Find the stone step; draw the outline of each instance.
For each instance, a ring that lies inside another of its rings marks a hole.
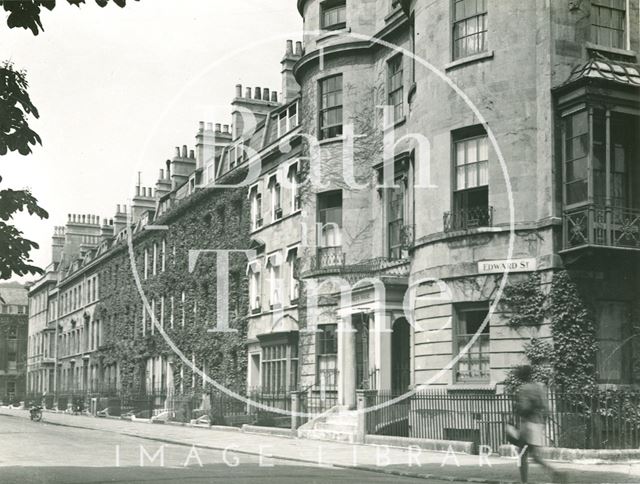
[[[332,415],[325,417],[322,421],[327,423],[347,425],[357,425],[358,418],[355,414],[354,416],[348,415]]]
[[[299,430],[297,435],[301,438],[315,440],[330,441],[350,443],[355,443],[356,433],[325,430],[311,429],[309,430]]]
[[[354,433],[357,431],[357,424],[346,424],[330,422],[319,422],[315,424],[314,430],[333,431],[339,432]]]

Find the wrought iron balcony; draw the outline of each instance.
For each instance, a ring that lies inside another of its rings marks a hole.
[[[314,269],[319,269],[336,268],[344,266],[345,262],[345,256],[341,246],[336,247],[319,247],[317,250],[316,256],[311,258],[311,267]]]
[[[563,225],[564,249],[573,249],[581,247],[595,246],[634,249],[640,249],[640,210],[636,209],[624,208],[591,204],[582,207],[565,211],[563,219]]]
[[[445,212],[443,219],[444,223],[444,231],[447,232],[461,230],[465,230],[482,227],[491,227],[493,220],[493,207],[489,206],[479,206],[459,209],[449,212]]]

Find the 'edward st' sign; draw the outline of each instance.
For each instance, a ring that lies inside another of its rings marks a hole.
[[[513,272],[526,272],[535,271],[537,267],[537,263],[536,258],[527,258],[523,259],[497,260],[478,261],[478,273],[501,273],[506,271]]]

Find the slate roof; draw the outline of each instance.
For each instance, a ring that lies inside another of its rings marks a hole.
[[[0,299],[3,304],[12,305],[19,305],[26,306],[28,303],[28,290],[21,284],[16,282],[0,283]]]

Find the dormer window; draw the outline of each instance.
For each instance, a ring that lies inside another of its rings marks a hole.
[[[298,122],[297,103],[294,103],[286,109],[280,112],[277,117],[277,137],[280,138],[293,129],[298,126]]]
[[[346,0],[326,0],[321,5],[321,28],[325,30],[334,30],[346,28]]]

